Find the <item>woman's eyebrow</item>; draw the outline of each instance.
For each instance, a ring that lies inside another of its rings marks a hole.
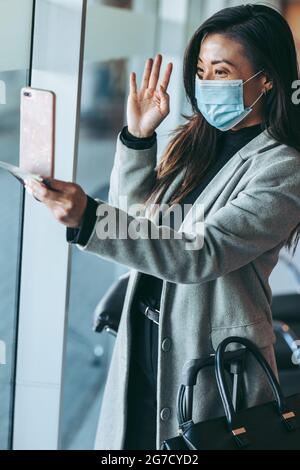
[[[224,59],[220,60],[222,59],[218,60],[211,61],[211,64],[214,65],[221,63],[226,63],[231,66],[236,67],[234,63],[233,63],[228,60]],[[201,58],[198,58],[198,62],[202,62]]]

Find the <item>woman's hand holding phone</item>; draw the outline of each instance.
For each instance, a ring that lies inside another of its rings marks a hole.
[[[56,219],[61,223],[69,227],[76,228],[80,228],[82,222],[88,199],[86,194],[78,184],[47,177],[43,179],[43,182],[40,182],[32,180],[26,180],[25,189],[39,201],[45,203],[46,205],[51,211]]]
[[[161,55],[157,54],[154,63],[152,57],[146,61],[141,88],[137,90],[136,75],[133,71],[130,75],[130,92],[127,104],[127,115],[128,129],[130,133],[139,138],[150,137],[165,118],[166,118],[170,111],[169,103],[170,99],[167,90],[173,66],[172,62],[168,64],[162,81],[158,90],[156,90],[159,78],[162,59]]]

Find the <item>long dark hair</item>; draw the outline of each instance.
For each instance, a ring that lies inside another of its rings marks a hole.
[[[293,147],[300,151],[300,134],[299,130],[300,114],[300,107],[292,103],[292,83],[300,78],[295,44],[291,30],[287,22],[281,14],[271,7],[259,4],[249,4],[240,6],[222,9],[204,22],[196,31],[192,37],[185,51],[183,69],[184,86],[187,99],[192,106],[193,114],[189,116],[182,114],[180,115],[188,121],[169,133],[174,134],[164,152],[157,168],[157,176],[155,186],[145,200],[146,204],[153,202],[159,204],[164,193],[178,173],[185,167],[185,175],[182,185],[168,203],[179,203],[184,197],[189,192],[199,184],[212,161],[216,158],[218,137],[222,132],[212,126],[204,119],[197,106],[195,95],[195,81],[200,43],[207,33],[220,33],[234,39],[243,45],[244,49],[256,72],[263,69],[273,83],[273,87],[264,98],[265,102],[262,129],[269,129],[269,134],[278,141]],[[289,237],[285,245],[289,251],[294,243],[293,256],[300,238],[300,222]]]

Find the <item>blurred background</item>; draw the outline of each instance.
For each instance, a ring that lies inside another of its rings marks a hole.
[[[139,84],[146,59],[160,52],[163,56],[163,65],[171,61],[175,66],[169,90],[171,98],[171,113],[158,130],[158,156],[168,141],[168,132],[181,122],[181,112],[189,113],[182,84],[182,59],[188,40],[199,25],[209,16],[223,7],[238,5],[246,2],[218,0],[88,0],[85,36],[77,166],[77,181],[90,196],[107,200],[110,174],[112,169],[117,135],[126,123],[126,107],[130,72],[135,70]],[[61,400],[61,434],[60,447],[64,449],[92,449],[103,391],[115,338],[107,332],[97,334],[92,331],[92,317],[98,302],[111,284],[126,268],[99,258],[87,256],[72,246],[64,367],[64,385]],[[23,190],[17,180],[0,169],[0,369],[0,450],[12,446],[12,428],[14,408],[15,365],[18,333],[18,315],[24,198]],[[0,79],[5,85],[6,104],[0,103],[0,142],[1,160],[18,165],[20,88],[29,83],[31,54],[33,1],[28,0],[0,0],[0,43],[7,45],[0,55]],[[274,317],[284,323],[276,323],[278,338],[276,349],[282,382],[286,393],[300,391],[300,370],[297,361],[292,362],[292,341],[300,335],[300,252],[298,248],[294,258],[283,251],[278,265],[270,277],[274,298]],[[300,1],[278,1],[261,2],[279,9],[290,23],[300,55]],[[294,338],[286,323],[296,333]],[[63,0],[52,3],[68,4]],[[39,288],[33,284],[32,289]]]

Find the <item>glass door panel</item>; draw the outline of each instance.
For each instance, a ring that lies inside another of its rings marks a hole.
[[[22,230],[23,204],[23,188],[17,180],[7,172],[0,168],[0,270],[0,404],[0,450],[11,448],[12,417],[15,375],[15,359],[17,324],[17,314],[19,294],[19,282]],[[0,41],[1,45],[0,64],[0,160],[16,165],[19,163],[19,126],[20,104],[20,91],[23,86],[29,85],[30,76],[31,33],[33,0],[0,0]]]

